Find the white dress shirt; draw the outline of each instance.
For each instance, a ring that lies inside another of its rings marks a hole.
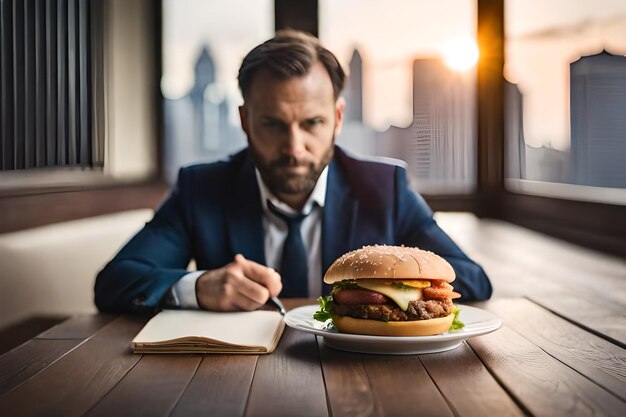
[[[301,233],[308,256],[308,281],[309,297],[317,297],[321,295],[322,285],[322,265],[321,242],[322,216],[327,186],[328,166],[322,172],[313,191],[305,204],[301,213],[308,215],[301,224]],[[266,262],[266,266],[271,267],[278,270],[281,262],[284,242],[287,236],[288,228],[285,222],[270,211],[267,206],[268,199],[284,213],[295,214],[295,210],[279,200],[273,195],[262,180],[260,173],[256,169],[256,175],[263,211],[264,246]],[[195,288],[196,281],[205,271],[194,271],[182,277],[172,288],[172,294],[175,304],[184,308],[199,308],[196,297]]]

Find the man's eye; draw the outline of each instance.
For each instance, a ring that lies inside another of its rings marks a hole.
[[[323,121],[322,119],[310,119],[306,121],[306,124],[311,127],[320,125],[324,122]]]

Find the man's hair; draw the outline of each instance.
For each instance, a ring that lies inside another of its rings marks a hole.
[[[306,75],[316,60],[323,64],[329,75],[332,83],[335,101],[338,98],[344,86],[345,74],[340,64],[332,52],[323,47],[317,38],[305,32],[289,29],[277,31],[275,37],[257,46],[249,52],[243,60],[238,75],[238,82],[244,101],[249,94],[253,78],[261,69],[265,69],[278,79],[287,79]]]

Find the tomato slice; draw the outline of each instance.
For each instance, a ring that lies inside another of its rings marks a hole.
[[[425,288],[424,287],[423,293],[425,298],[433,298],[438,299],[449,298],[453,299],[454,298],[458,298],[462,295],[453,291],[453,287],[447,283],[442,283],[441,285]]]

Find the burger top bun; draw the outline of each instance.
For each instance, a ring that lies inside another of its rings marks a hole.
[[[367,246],[344,254],[331,265],[324,277],[324,283],[331,284],[342,280],[371,278],[378,279],[423,279],[442,280],[451,283],[455,278],[455,272],[447,261],[434,253],[416,248],[400,246],[374,245],[376,246]]]

